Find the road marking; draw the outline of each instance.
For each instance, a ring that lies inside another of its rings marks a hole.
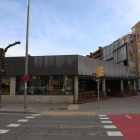
[[[31,114],[34,116],[40,116],[40,114]]]
[[[16,122],[27,122],[29,120],[27,119],[21,119]]]
[[[112,121],[102,121],[102,123],[112,123]]]
[[[4,130],[0,129],[0,134],[4,134],[8,132],[10,130]]]
[[[94,126],[87,125],[89,126],[81,125],[83,126],[73,125],[75,126],[67,125],[60,125],[59,128],[92,128],[96,127],[97,129],[97,126],[92,125]]]
[[[87,111],[83,112],[64,112],[50,111],[44,111],[40,114],[43,114],[50,115],[48,114],[53,115],[75,115],[79,114],[84,115],[90,114],[91,115],[96,113],[93,111],[89,111],[85,112]]]
[[[114,125],[104,125],[104,128],[107,128],[105,129],[110,128],[118,128]]]
[[[119,131],[107,131],[108,136],[123,136],[121,132]]]
[[[79,109],[79,105],[77,105],[79,104],[75,105],[72,104],[68,106],[68,110],[78,110]]]
[[[102,119],[110,119],[108,118],[99,118]]]
[[[130,116],[126,115],[126,117],[127,117],[131,119],[132,119]]]
[[[22,125],[20,124],[11,124],[9,125],[5,126],[7,127],[16,127]]]
[[[36,117],[29,116],[27,117],[24,118],[34,118]]]
[[[100,116],[107,116],[105,115],[97,115]]]

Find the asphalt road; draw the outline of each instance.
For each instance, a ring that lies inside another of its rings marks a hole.
[[[107,128],[103,127],[106,125],[113,126],[115,125],[112,123],[102,123],[102,121],[110,121],[110,119],[106,116],[90,115],[60,116],[55,116],[41,115],[37,116],[25,114],[12,114],[8,113],[10,114],[0,114],[0,140],[124,140],[126,139],[122,136],[117,136],[120,131],[116,128]],[[27,122],[19,122],[20,119],[25,119],[23,120]],[[112,137],[112,133],[117,135]],[[33,118],[25,118],[29,116]],[[111,136],[108,136],[110,132]],[[28,121],[24,120],[27,119]],[[18,125],[20,126],[15,126]]]
[[[118,115],[107,115],[107,116],[114,124],[121,132],[126,139],[129,140],[140,140],[140,114],[120,114]]]

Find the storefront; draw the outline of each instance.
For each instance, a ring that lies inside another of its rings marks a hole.
[[[62,56],[33,56],[29,58],[28,71],[29,76],[30,74],[30,80],[27,85],[28,92],[27,95],[27,103],[78,103],[78,92],[85,90],[92,90],[91,88],[97,89],[97,82],[92,80],[92,74],[97,72],[97,66],[103,67],[104,75],[102,78],[108,77],[113,78],[117,78],[128,79],[129,67],[104,61],[77,55],[64,55]],[[24,81],[23,76],[24,78],[25,62],[25,57],[7,57],[6,59],[8,67],[8,71],[2,81],[2,103],[24,103]],[[105,90],[104,83],[102,90]]]

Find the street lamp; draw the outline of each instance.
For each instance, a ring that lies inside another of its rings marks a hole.
[[[25,74],[28,74],[28,45],[29,31],[29,23],[30,9],[30,0],[28,0],[28,5],[27,18],[27,26],[26,39],[26,49],[25,56],[26,54],[25,61]],[[24,109],[27,109],[27,100],[26,102],[27,94],[27,82],[25,82],[25,86],[24,95]]]

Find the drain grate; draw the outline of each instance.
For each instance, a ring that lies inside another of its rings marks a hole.
[[[67,110],[69,108],[59,108],[56,110]]]

